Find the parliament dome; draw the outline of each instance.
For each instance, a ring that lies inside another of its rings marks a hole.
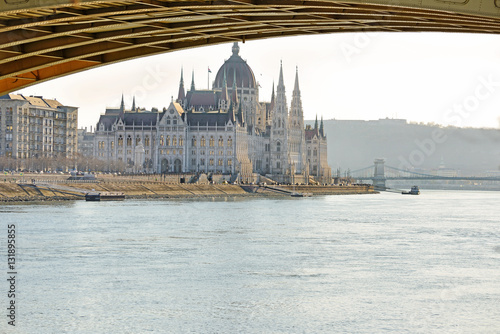
[[[222,89],[223,85],[224,76],[224,72],[226,72],[226,76],[227,86],[230,89],[233,85],[233,81],[236,73],[236,86],[239,88],[245,87],[254,88],[257,86],[254,73],[248,64],[239,55],[239,51],[240,49],[237,42],[234,42],[232,49],[232,56],[224,62],[224,63],[217,72],[213,86],[214,89]]]

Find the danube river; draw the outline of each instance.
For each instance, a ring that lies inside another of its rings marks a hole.
[[[0,207],[2,248],[6,248],[8,225],[15,224],[16,256],[16,323],[15,330],[2,315],[1,333],[338,333],[500,333],[500,192],[438,191],[423,191],[419,197],[386,193],[376,195],[320,196],[309,198],[198,200],[129,200],[122,202],[71,202],[6,205]],[[3,256],[2,291],[0,301],[4,313],[9,306],[7,258]]]

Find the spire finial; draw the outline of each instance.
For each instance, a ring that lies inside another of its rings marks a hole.
[[[136,110],[135,99],[135,95],[133,98],[132,109],[132,111],[135,111]]]
[[[239,55],[239,51],[240,49],[238,45],[238,42],[234,42],[233,44],[232,51],[234,56],[238,56]]]

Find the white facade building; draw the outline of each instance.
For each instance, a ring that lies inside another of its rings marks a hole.
[[[327,180],[332,176],[326,161],[326,136],[317,130],[316,140],[307,141],[298,81],[298,70],[296,74],[291,107],[287,105],[282,66],[280,70],[276,96],[273,88],[271,102],[259,102],[259,89],[252,70],[239,55],[239,46],[234,42],[231,56],[218,71],[211,90],[196,90],[194,83],[194,72],[190,90],[185,91],[182,71],[177,99],[162,111],[146,111],[135,107],[135,100],[131,110],[126,110],[123,101],[119,109],[107,109],[97,124],[96,135],[95,156],[109,162],[122,161],[127,163],[127,172],[181,173],[214,173],[231,174],[244,180],[254,178],[256,174],[264,175],[279,182],[292,182],[308,183],[310,176]],[[316,159],[307,159],[308,145],[319,145],[319,138],[324,147],[320,149],[324,158],[322,166],[318,160],[312,170],[307,165]]]

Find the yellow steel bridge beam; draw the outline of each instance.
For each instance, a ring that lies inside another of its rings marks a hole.
[[[180,1],[158,0],[119,1],[51,0],[4,0],[0,5],[0,95],[37,83],[80,71],[130,59],[195,47],[234,41],[242,41],[283,36],[345,32],[369,32],[374,31],[397,32],[451,32],[496,34],[500,32],[500,0],[481,1],[477,0],[392,0],[340,1],[247,0],[233,1]]]

